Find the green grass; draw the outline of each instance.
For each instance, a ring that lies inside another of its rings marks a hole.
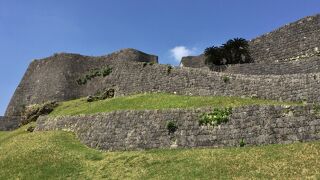
[[[118,110],[142,110],[149,109],[147,110],[159,109],[182,108],[214,107],[235,107],[240,106],[257,104],[268,105],[302,105],[302,103],[286,102],[281,102],[270,100],[265,100],[253,98],[228,97],[218,96],[182,96],[170,94],[160,93],[154,93],[152,94],[143,94],[135,95],[131,96],[121,97],[88,103],[85,98],[64,102],[59,105],[50,115],[52,116],[67,115],[90,114],[98,113],[103,112],[108,112]]]
[[[79,142],[72,133],[59,131],[29,133],[25,131],[26,126],[11,132],[0,132],[0,179],[104,179],[211,179],[229,179],[233,178],[238,179],[259,179],[263,178],[290,179],[304,179],[309,178],[316,179],[320,179],[320,142],[300,143],[285,145],[273,145],[257,147],[232,148],[220,149],[194,149],[160,150],[117,152],[102,152],[88,148]]]

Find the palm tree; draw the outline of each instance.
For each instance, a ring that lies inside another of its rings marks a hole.
[[[206,64],[209,65],[223,65],[223,56],[221,48],[213,46],[211,47],[206,48],[204,53],[206,58],[205,61]]]
[[[219,47],[214,46],[206,48],[204,53],[206,58],[206,64],[209,65],[215,65],[236,64],[249,63],[253,62],[252,58],[250,57],[249,46],[248,41],[242,38],[233,38],[235,39],[228,40],[226,43]]]
[[[240,64],[244,63],[248,63],[252,62],[252,58],[250,56],[249,50],[249,46],[248,41],[242,38],[236,38],[229,40],[225,45],[224,43],[222,47],[225,51],[224,50],[225,54],[224,54],[228,61],[228,64],[236,64],[240,63]]]

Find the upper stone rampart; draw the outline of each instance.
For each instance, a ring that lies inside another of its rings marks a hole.
[[[73,99],[88,95],[91,92],[84,91],[76,82],[76,80],[87,72],[93,69],[124,61],[147,62],[158,63],[158,56],[150,55],[134,49],[124,49],[111,54],[97,57],[85,56],[77,54],[67,53],[57,53],[52,56],[39,60],[34,60],[29,66],[23,78],[17,88],[12,98],[6,111],[5,116],[19,116],[24,106],[36,103],[42,103],[51,100],[55,100],[59,101]]]
[[[278,62],[286,62],[303,58],[316,56],[320,51],[320,14],[318,14],[313,16],[309,16],[284,26],[271,32],[256,38],[249,41],[249,46],[251,55],[255,62],[255,63],[259,63],[268,64]],[[193,68],[205,67],[205,57],[202,55],[196,56],[183,57],[181,61],[181,66],[186,67],[195,67]]]
[[[311,56],[320,50],[320,14],[313,16],[309,16],[284,26],[271,32],[261,36],[254,39],[249,42],[251,54],[254,59],[256,63],[270,63],[284,61],[288,61],[292,58],[296,58],[300,56]]]

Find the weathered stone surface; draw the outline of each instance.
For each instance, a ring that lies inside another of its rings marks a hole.
[[[202,53],[202,55],[196,56],[190,56],[184,57],[181,59],[180,66],[183,67],[201,68],[203,68],[207,67],[205,63],[205,57]]]
[[[214,72],[207,70],[195,68],[173,68],[169,74],[167,71],[169,66],[157,64],[144,66],[143,63],[126,61],[100,61],[98,57],[97,61],[73,59],[52,59],[41,61],[35,64],[31,64],[30,69],[23,79],[11,101],[7,111],[7,115],[17,115],[21,114],[21,105],[37,104],[48,101],[61,101],[83,97],[101,92],[106,89],[114,89],[117,96],[148,92],[166,92],[187,95],[204,95],[244,96],[287,101],[297,101],[320,102],[320,73],[281,75],[246,75],[222,73]],[[83,71],[102,63],[109,66],[113,69],[111,74],[105,77],[97,77],[89,81],[84,85],[78,85],[76,81]],[[224,78],[228,77],[229,81],[225,83]],[[67,66],[63,63],[70,63]]]
[[[312,110],[312,106],[295,106],[291,107],[275,106],[249,106],[234,109],[227,123],[215,127],[209,126],[199,126],[199,116],[204,112],[209,112],[211,108],[199,109],[151,110],[139,111],[120,111],[91,115],[86,115],[59,117],[54,118],[50,117],[40,117],[37,122],[36,131],[53,130],[62,130],[73,131],[82,142],[91,147],[106,150],[129,150],[159,148],[181,147],[185,148],[192,147],[210,147],[239,146],[242,138],[248,146],[255,145],[281,143],[290,143],[298,141],[304,142],[307,141],[320,140],[320,116]],[[174,122],[178,127],[174,134],[170,134],[167,128],[167,122]]]
[[[93,94],[96,92],[90,90],[90,87],[83,87],[76,83],[76,81],[90,70],[118,63],[124,63],[129,61],[148,62],[157,63],[158,59],[157,56],[150,55],[133,49],[124,49],[108,55],[97,57],[82,56],[78,54],[62,53],[56,54],[50,57],[40,60],[34,60],[29,66],[22,80],[16,90],[9,104],[5,114],[7,116],[20,116],[22,110],[24,106],[34,104],[40,104],[49,101],[59,101],[73,99]],[[101,82],[94,86],[102,87]],[[97,78],[95,79],[101,79],[102,77]]]
[[[176,68],[170,69],[170,74],[166,65],[152,64],[157,61],[157,57],[128,48],[106,56],[95,57],[83,56],[75,54],[60,53],[42,60],[36,60],[32,62],[15,92],[6,111],[6,116],[20,116],[22,110],[26,105],[39,104],[48,101],[63,101],[92,95],[105,89],[115,89],[115,96],[127,95],[146,92],[167,92],[188,95],[215,95],[238,96],[248,96],[269,99],[291,101],[297,101],[320,102],[320,86],[319,57],[312,57],[304,62],[282,62],[291,57],[295,57],[302,53],[309,53],[316,51],[319,44],[319,25],[320,15],[305,18],[268,34],[255,39],[250,42],[253,46],[253,56],[257,63],[248,65],[237,65],[227,68],[225,73],[212,72],[206,69]],[[76,81],[90,70],[105,66],[112,67],[112,73],[105,77],[96,77],[81,86]],[[228,83],[224,82],[225,77],[229,77]],[[282,60],[277,64],[273,64],[276,60]],[[140,63],[139,61],[152,63]],[[267,48],[269,53],[265,52]]]
[[[320,49],[320,14],[317,15],[306,17],[295,22],[289,24],[285,26],[266,34],[254,39],[250,41],[250,48],[251,54],[255,61],[259,63],[270,63],[279,61],[288,61],[290,58],[313,53],[315,52],[316,48]]]
[[[320,72],[320,56],[316,56],[314,57],[301,59],[296,61],[286,62],[280,62],[268,64],[257,63],[243,64],[230,65],[221,69],[223,71],[221,72],[236,74],[244,74],[265,75],[275,75],[296,74],[316,73]]]
[[[278,29],[249,41],[249,45],[252,58],[254,59],[255,63],[263,63],[262,68],[265,63],[269,64],[277,62],[286,62],[301,58],[307,56],[315,56],[319,53],[320,47],[320,14],[317,15],[306,17],[295,22],[289,24]],[[204,67],[205,57],[202,55],[198,56],[194,56],[186,57],[182,58],[181,64],[185,67],[191,67],[195,68]],[[278,70],[274,70],[277,74]],[[242,68],[246,65],[241,65]],[[241,75],[244,71],[241,71]],[[273,74],[272,72],[267,74]],[[299,73],[304,73],[302,72],[296,72]]]
[[[0,116],[0,131],[8,131],[18,128],[21,121],[21,118],[19,117],[10,117]]]

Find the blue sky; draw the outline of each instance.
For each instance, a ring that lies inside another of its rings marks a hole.
[[[182,55],[200,54],[204,48],[214,44],[218,45],[231,38],[238,37],[250,39],[308,15],[313,15],[320,12],[320,0],[267,0],[263,1],[251,0],[115,0],[0,0],[0,115],[4,114],[7,105],[24,73],[32,59],[41,58],[51,55],[56,52],[70,52],[88,55],[100,55],[107,54],[122,48],[132,47],[146,52],[158,55],[161,63],[168,64],[178,64],[177,59]]]

